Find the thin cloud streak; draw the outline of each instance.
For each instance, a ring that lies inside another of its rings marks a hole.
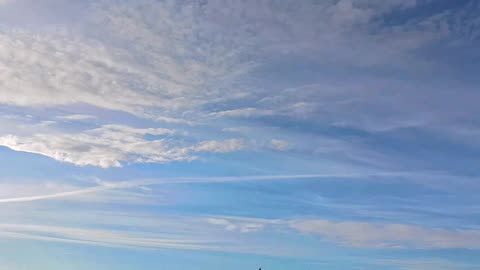
[[[220,183],[227,182],[250,181],[264,181],[305,179],[326,178],[353,178],[369,176],[397,176],[402,174],[388,173],[378,173],[376,174],[307,174],[285,175],[268,175],[246,176],[216,177],[177,177],[161,179],[150,179],[138,181],[127,181],[116,183],[108,182],[104,182],[99,186],[70,191],[41,195],[17,197],[0,199],[0,203],[8,203],[27,202],[60,198],[80,195],[105,191],[107,190],[129,188],[144,186],[165,184],[202,183]]]
[[[117,247],[146,248],[163,248],[186,249],[192,250],[199,249],[206,249],[219,250],[211,242],[205,241],[200,241],[184,239],[167,238],[158,234],[150,234],[147,236],[144,232],[140,234],[134,234],[123,231],[92,229],[84,229],[71,227],[55,226],[16,224],[0,224],[0,228],[3,230],[0,235],[5,237],[45,241],[72,243],[102,246]],[[44,233],[55,233],[55,236],[49,236],[41,235]]]
[[[133,187],[138,185],[134,183],[124,182],[119,183],[111,183],[99,186],[76,190],[43,195],[31,196],[18,197],[10,198],[0,199],[0,203],[6,203],[27,202],[59,198],[73,196],[98,192],[104,191],[112,189]]]

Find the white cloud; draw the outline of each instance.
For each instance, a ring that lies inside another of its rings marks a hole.
[[[223,75],[211,69],[217,68],[226,74],[232,70],[219,64],[207,62],[201,65],[193,59],[174,59],[165,48],[158,52],[146,49],[144,55],[136,55],[124,49],[108,47],[96,41],[84,39],[71,40],[60,35],[42,35],[26,32],[12,32],[0,32],[0,68],[2,72],[0,78],[3,82],[0,92],[0,103],[12,105],[31,107],[65,105],[83,103],[106,109],[124,111],[139,116],[162,121],[183,123],[179,113],[188,109],[194,109],[211,98],[221,97],[211,90],[208,81],[215,79],[217,83]],[[172,40],[156,40],[153,44],[171,44]],[[135,58],[155,59],[148,63],[137,62]],[[181,44],[172,44],[169,50],[177,47]],[[167,37],[161,35],[156,38]]]
[[[378,260],[373,264],[383,267],[385,266],[390,267],[394,267],[399,270],[469,270],[478,269],[478,264],[465,262],[466,261],[451,261],[444,259],[384,259],[382,260]]]
[[[208,218],[206,221],[211,224],[216,225],[222,226],[225,230],[230,231],[238,231],[244,233],[257,232],[263,230],[265,226],[266,225],[258,222],[248,222],[236,220],[230,220],[222,218]]]
[[[127,3],[105,1],[92,5],[85,27],[89,33],[73,37],[69,35],[31,32],[26,29],[15,31],[4,31],[0,33],[0,65],[2,85],[0,92],[0,103],[24,106],[51,106],[84,103],[103,108],[128,112],[143,117],[172,122],[181,122],[185,118],[202,116],[197,114],[180,115],[187,110],[199,111],[201,105],[224,100],[242,98],[241,91],[235,89],[237,80],[251,69],[254,58],[259,65],[263,59],[258,55],[273,53],[280,55],[286,52],[302,55],[320,50],[326,55],[350,38],[350,29],[357,30],[357,24],[371,19],[401,5],[375,2],[368,5],[353,5],[351,1],[341,1],[337,4],[329,3],[295,3],[293,10],[290,5],[267,1],[263,3],[228,3],[208,2],[202,5],[190,2],[180,4],[144,0]],[[231,109],[215,115],[220,116],[271,114],[271,111],[257,108]],[[326,23],[319,23],[317,18],[322,18]],[[371,40],[363,38],[361,44]],[[372,52],[379,53],[379,50],[367,50]],[[354,57],[363,57],[363,52]],[[396,42],[391,33],[389,38]]]
[[[220,141],[205,141],[200,143],[191,149],[195,152],[204,152],[225,153],[232,152],[240,150],[245,148],[246,146],[243,140],[239,139],[228,139],[230,140]]]
[[[289,146],[290,145],[287,141],[279,139],[273,139],[270,141],[271,147],[272,147],[277,150],[282,151],[286,150]]]
[[[68,214],[72,211],[57,208],[50,211],[28,209],[24,211],[17,211],[3,207],[0,211],[4,215],[9,215],[8,220],[0,218],[0,238],[26,239],[40,241],[74,243],[88,245],[130,248],[173,249],[204,250],[210,250],[226,252],[237,252],[278,256],[284,256],[288,254],[305,255],[305,249],[299,245],[295,248],[277,246],[274,242],[251,238],[252,234],[245,233],[256,230],[259,234],[258,226],[252,224],[243,226],[243,233],[239,234],[240,230],[227,230],[222,226],[215,225],[208,222],[208,217],[202,216],[185,216],[177,215],[173,216],[158,213],[154,214],[124,211],[77,210],[74,215]],[[220,216],[211,218],[220,219],[227,218]],[[12,222],[12,217],[20,222]],[[30,222],[35,216],[35,223]]]
[[[50,37],[21,32],[2,32],[0,36],[0,67],[2,71],[2,80],[6,80],[0,92],[0,103],[24,106],[44,106],[61,105],[77,103],[86,103],[105,108],[122,110],[139,113],[139,106],[148,106],[151,102],[147,96],[136,92],[127,86],[128,82],[120,77],[135,79],[140,75],[137,70],[121,60],[115,59],[114,52],[98,44],[64,39],[57,37]]]
[[[127,3],[117,3],[110,0],[91,5],[85,27],[88,33],[80,34],[73,31],[66,35],[61,33],[33,32],[25,28],[17,31],[5,30],[0,33],[0,79],[4,82],[0,90],[0,103],[28,107],[67,105],[83,103],[106,109],[123,111],[142,117],[174,123],[189,123],[189,118],[199,114],[181,115],[189,110],[198,110],[199,106],[208,102],[229,99],[230,95],[226,88],[240,75],[250,68],[251,64],[248,60],[243,60],[240,55],[244,49],[239,43],[241,37],[236,38],[234,34],[218,33],[191,4],[177,5],[166,2],[142,1]],[[237,96],[236,92],[230,96]]]
[[[123,201],[129,203],[133,200],[137,203],[141,203],[141,198],[136,194],[125,192],[125,190],[131,190],[137,188],[149,192],[153,189],[148,186],[153,186],[165,184],[183,184],[188,183],[192,184],[211,183],[237,182],[248,181],[270,181],[275,180],[280,181],[284,181],[300,179],[330,179],[334,177],[356,177],[351,175],[334,175],[330,174],[324,175],[314,175],[260,175],[225,177],[174,177],[114,182],[105,181],[98,179],[94,179],[95,186],[77,186],[69,184],[63,184],[55,182],[45,182],[25,183],[11,182],[3,180],[0,184],[0,203],[16,203],[45,200],[58,199],[64,199],[86,201]],[[257,219],[249,219],[248,222],[253,223],[265,222],[265,220]],[[229,221],[240,221],[245,222],[246,219],[234,219],[230,218]],[[124,193],[119,191],[124,189]],[[116,190],[116,194],[111,193]],[[148,203],[145,199],[143,202]]]
[[[20,224],[0,224],[0,236],[5,237],[46,241],[55,242],[61,242],[104,246],[140,248],[163,248],[184,249],[197,250],[195,249],[210,250],[219,250],[219,248],[206,241],[202,241],[188,240],[184,238],[175,238],[172,236],[167,236],[160,234],[142,232],[138,233],[122,231],[94,229],[90,228],[86,229],[81,228],[57,226]]]
[[[222,111],[211,113],[212,116],[217,117],[226,117],[224,116],[233,117],[251,117],[266,116],[270,116],[275,114],[274,110],[267,110],[263,109],[253,108],[249,108],[235,109]]]
[[[150,128],[142,129],[121,125],[105,125],[101,127],[73,134],[57,133],[44,133],[21,137],[13,135],[0,136],[0,145],[4,146],[16,151],[30,152],[47,156],[59,161],[71,163],[81,166],[90,165],[106,168],[122,166],[122,162],[141,163],[165,163],[175,161],[191,161],[197,157],[190,154],[194,152],[206,152],[225,153],[239,150],[244,146],[240,140],[234,139],[223,141],[207,141],[201,142],[197,145],[180,145],[178,141],[168,137],[176,132],[172,130],[161,128]],[[161,136],[152,140],[146,139],[145,135]]]
[[[342,244],[356,247],[379,248],[471,248],[475,249],[480,248],[480,231],[476,230],[452,230],[436,228],[430,228],[401,224],[376,224],[360,222],[334,222],[327,220],[300,220],[298,221],[292,221],[290,226],[300,232],[309,234],[318,235],[327,240]]]
[[[225,132],[240,133],[244,133],[244,134],[252,131],[252,128],[245,126],[241,126],[239,127],[231,127],[223,128],[222,131]]]
[[[94,119],[97,117],[92,115],[78,114],[74,114],[72,115],[68,115],[60,116],[56,117],[59,119],[72,121],[76,121],[89,120]]]
[[[141,187],[143,183],[137,182],[107,182],[99,181],[97,186],[89,187],[75,186],[67,184],[62,184],[54,182],[40,183],[25,183],[21,184],[17,183],[0,183],[0,203],[18,203],[45,200],[58,199],[82,200],[95,201],[107,200],[111,201],[120,200],[124,202],[132,203],[135,194],[121,193],[119,192],[116,194],[108,192],[112,190],[125,189],[130,189],[136,187]],[[90,196],[93,194],[98,194],[95,196]],[[103,195],[98,196],[99,193]]]
[[[392,99],[380,97],[389,95],[382,89],[378,91],[369,89],[390,88],[392,84],[405,88],[397,82],[381,82],[375,77],[370,85],[347,91],[342,90],[346,86],[336,81],[311,87],[297,85],[288,91],[266,90],[247,83],[252,66],[270,65],[269,59],[284,57],[315,57],[312,61],[321,67],[335,63],[334,67],[342,66],[405,65],[411,69],[413,57],[410,52],[444,35],[438,28],[439,22],[399,25],[393,28],[379,24],[377,18],[395,10],[415,7],[417,1],[353,1],[349,0],[318,2],[311,1],[225,2],[208,1],[204,3],[141,0],[127,3],[108,1],[93,4],[86,15],[85,32],[80,34],[72,30],[69,35],[35,32],[24,29],[15,31],[5,30],[0,33],[0,79],[3,83],[0,88],[0,103],[28,107],[67,105],[83,103],[102,108],[127,112],[138,116],[176,124],[189,123],[214,117],[290,116],[312,118],[331,124],[359,126],[363,128],[384,130],[392,127],[420,125],[428,121],[431,114],[426,110],[418,121],[418,110],[411,110],[410,102],[416,97],[418,86],[411,91],[398,91],[390,95]],[[231,106],[214,108],[220,101],[251,101],[245,107]],[[397,95],[404,97],[404,101],[398,101]],[[351,44],[356,44],[356,49],[351,51]],[[353,85],[365,85],[356,80]]]
[[[47,241],[71,241],[83,244],[119,246],[124,247],[171,248],[217,250],[254,253],[263,253],[256,248],[269,247],[270,251],[266,253],[278,255],[269,243],[263,243],[256,238],[252,240],[251,235],[266,233],[270,234],[287,233],[288,226],[299,232],[319,235],[324,239],[340,245],[346,245],[359,248],[392,249],[434,249],[455,248],[478,249],[480,234],[479,230],[454,230],[420,227],[402,224],[375,225],[371,223],[353,222],[334,222],[326,220],[306,220],[266,219],[242,217],[220,216],[156,216],[142,214],[93,211],[79,211],[75,216],[68,215],[64,216],[46,212],[38,213],[41,217],[38,221],[41,225],[0,223],[2,231],[1,237],[9,237],[33,239]],[[53,219],[57,225],[62,223],[77,224],[65,226],[59,225],[52,226],[47,222]],[[102,225],[102,230],[86,227],[86,224]],[[45,232],[52,232],[57,231],[52,237],[43,238]],[[127,226],[136,230],[125,230],[115,229],[119,226]],[[292,243],[291,247],[297,246]],[[202,234],[197,233],[202,230]]]

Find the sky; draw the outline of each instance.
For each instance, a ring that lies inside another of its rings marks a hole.
[[[477,165],[480,158],[480,18],[480,2],[475,0],[165,0],[41,0],[0,0],[0,269],[21,270],[232,269],[381,270],[480,270],[480,176]]]

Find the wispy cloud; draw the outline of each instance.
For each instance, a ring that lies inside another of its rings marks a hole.
[[[388,224],[382,225],[371,223],[348,221],[339,222],[324,220],[267,219],[229,216],[184,216],[180,215],[159,217],[142,214],[109,212],[99,213],[89,211],[84,213],[79,211],[78,217],[58,218],[62,217],[57,215],[44,220],[53,220],[58,224],[77,222],[81,224],[90,224],[91,228],[74,225],[54,225],[12,224],[4,223],[0,225],[3,237],[23,238],[35,240],[69,242],[92,245],[100,245],[133,248],[159,248],[217,250],[264,254],[264,248],[270,247],[270,243],[261,243],[262,236],[269,235],[288,235],[293,238],[297,232],[320,236],[317,240],[323,243],[360,248],[375,249],[430,249],[479,249],[478,241],[480,237],[480,230],[460,230],[423,227],[403,224]],[[278,250],[273,249],[265,254],[280,256],[284,254]],[[136,229],[134,231],[118,229],[120,225]],[[95,229],[96,225],[101,225],[103,229]],[[45,233],[53,233],[53,236],[45,236]],[[197,234],[200,229],[203,233]]]
[[[0,144],[16,151],[22,151],[44,155],[59,161],[71,163],[81,166],[90,165],[106,168],[111,167],[122,167],[122,162],[145,163],[164,163],[176,161],[190,161],[198,158],[192,153],[203,152],[225,153],[237,151],[244,148],[243,141],[236,139],[231,139],[223,141],[202,141],[192,145],[181,144],[169,135],[175,135],[175,130],[160,128],[135,128],[123,125],[105,125],[98,128],[85,131],[81,133],[69,134],[61,133],[35,134],[28,137],[21,137],[10,134],[0,137]],[[144,137],[150,135],[159,137],[151,140]]]
[[[77,196],[91,193],[95,193],[105,191],[112,189],[121,189],[130,188],[134,187],[141,186],[141,183],[133,182],[101,182],[101,185],[85,188],[78,188],[74,190],[53,193],[47,194],[28,196],[15,197],[9,198],[0,198],[0,203],[7,203],[28,202],[42,200],[57,199],[55,198],[73,197]],[[27,189],[31,191],[28,185],[23,185],[22,189]]]
[[[426,228],[417,226],[402,224],[376,224],[361,222],[334,222],[327,220],[300,220],[291,223],[292,228],[307,234],[318,235],[326,240],[357,247],[378,248],[467,248],[476,249],[480,248],[480,231],[476,230],[451,230],[439,228]]]
[[[231,231],[238,231],[244,233],[255,232],[263,230],[265,225],[261,223],[255,222],[233,222],[230,220],[223,218],[207,218],[207,222],[211,224],[221,226],[225,228],[226,230]]]
[[[374,261],[374,265],[386,266],[391,267],[395,267],[395,269],[404,270],[472,270],[478,268],[478,264],[459,261],[453,261],[438,259],[390,259]]]
[[[56,117],[59,119],[72,121],[76,121],[89,120],[94,119],[97,117],[92,115],[78,114],[74,114],[72,115],[68,115],[60,116]]]
[[[272,139],[270,143],[273,148],[280,151],[286,150],[289,146],[289,145],[288,141],[283,140],[279,139]]]
[[[12,224],[0,224],[1,231],[0,236],[6,237],[46,241],[106,246],[120,247],[147,248],[163,248],[186,249],[193,250],[197,249],[210,250],[219,250],[219,247],[207,241],[196,241],[181,239],[175,239],[170,235],[168,236],[156,234],[149,234],[143,233],[139,234],[129,233],[122,231],[91,229],[85,229],[69,227],[36,225]],[[44,236],[45,233],[50,234],[54,236]]]
[[[455,256],[467,250],[480,251],[480,234],[477,224],[479,182],[476,167],[479,155],[478,61],[480,4],[473,0],[459,1],[373,0],[164,1],[144,0],[60,1],[0,0],[0,149],[2,161],[0,192],[0,237],[55,242],[131,248],[176,249],[241,252],[267,255],[316,258],[335,254],[360,252],[381,267],[396,267],[400,269],[473,268],[468,262],[463,265],[419,260],[378,261],[376,249],[389,249],[387,254],[443,254],[444,249],[456,249]],[[113,181],[75,182],[70,176],[95,175]],[[52,160],[18,153],[34,153]],[[339,269],[354,267],[332,264]]]
[[[0,238],[26,239],[35,241],[58,242],[88,245],[136,249],[177,249],[234,252],[275,256],[283,256],[287,254],[301,254],[302,248],[295,250],[285,247],[274,246],[270,243],[252,239],[246,242],[249,234],[242,234],[247,238],[239,237],[238,231],[228,231],[208,221],[225,219],[226,217],[217,216],[184,216],[174,215],[148,216],[138,213],[109,211],[105,212],[87,211],[79,211],[76,216],[64,215],[49,215],[41,222],[37,220],[37,224],[25,223],[0,223]],[[255,229],[253,225],[244,225],[243,232],[251,232]],[[246,218],[236,220],[231,217],[227,218],[233,222],[247,222]],[[56,225],[50,225],[53,220]],[[60,209],[58,213],[65,213]]]
[[[309,175],[259,175],[243,176],[221,177],[174,177],[138,180],[115,182],[96,181],[97,186],[85,188],[81,188],[69,187],[71,190],[38,195],[22,196],[7,198],[0,198],[0,203],[6,203],[23,202],[61,198],[105,191],[113,189],[125,189],[158,185],[167,184],[184,184],[188,183],[192,184],[213,183],[239,182],[246,181],[283,181],[299,179],[314,179],[338,177],[343,178],[355,177],[355,175],[311,174]],[[27,184],[23,184],[18,191],[18,188],[11,190],[4,186],[4,190],[6,190],[10,193],[27,190],[31,193],[38,188],[37,184],[31,187]]]

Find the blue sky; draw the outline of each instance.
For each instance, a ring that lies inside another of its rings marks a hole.
[[[480,189],[478,163],[480,156],[479,85],[480,5],[478,1],[420,0],[224,1],[135,1],[1,0],[0,5],[0,217],[0,269],[50,269],[259,269],[312,269],[467,270],[480,268]]]

